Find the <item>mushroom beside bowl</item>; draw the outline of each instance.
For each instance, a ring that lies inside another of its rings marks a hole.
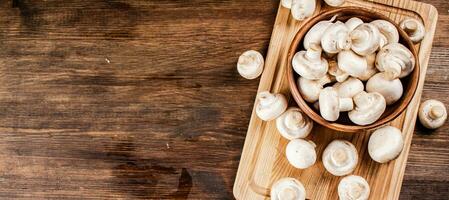
[[[367,9],[356,7],[343,7],[324,12],[307,21],[297,33],[292,42],[288,52],[288,67],[287,71],[290,90],[294,99],[303,112],[318,124],[333,130],[345,132],[357,132],[376,128],[382,126],[398,117],[407,107],[411,101],[414,95],[418,85],[420,72],[419,60],[415,49],[413,43],[404,31],[400,28],[398,24],[382,14]],[[386,107],[385,111],[379,119],[373,123],[368,125],[357,125],[350,121],[346,113],[342,113],[337,121],[331,122],[326,120],[320,115],[319,111],[314,109],[312,104],[305,101],[298,88],[297,81],[299,75],[293,71],[292,60],[296,52],[306,49],[303,46],[303,40],[310,28],[320,21],[329,20],[336,15],[336,20],[345,21],[353,17],[357,17],[361,19],[365,22],[370,22],[379,19],[385,20],[395,25],[399,33],[400,38],[399,42],[409,49],[412,53],[415,59],[415,66],[412,72],[406,77],[401,79],[404,90],[402,97],[395,103]]]

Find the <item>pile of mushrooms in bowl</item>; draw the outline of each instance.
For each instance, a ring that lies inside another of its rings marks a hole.
[[[412,41],[404,30],[387,17],[372,11],[361,8],[345,7],[325,12],[311,19],[304,24],[294,39],[289,50],[288,61],[288,76],[291,93],[301,110],[314,121],[324,126],[337,131],[352,132],[375,128],[385,124],[397,117],[408,105],[413,97],[418,84],[419,76],[419,64],[417,55]]]

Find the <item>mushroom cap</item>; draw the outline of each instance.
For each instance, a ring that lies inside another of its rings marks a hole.
[[[431,129],[435,129],[441,127],[445,122],[447,118],[447,111],[445,106],[442,102],[435,100],[431,99],[423,102],[420,106],[418,115],[420,120],[421,124],[427,128]]]
[[[356,27],[350,34],[352,44],[351,49],[356,53],[360,55],[365,56],[373,53],[377,51],[379,47],[380,35],[380,33],[377,27],[372,24],[368,23],[363,23]]]
[[[401,131],[397,128],[392,126],[387,126],[380,128],[373,132],[373,133],[370,137],[368,144],[368,151],[371,158],[375,161],[381,163],[385,163],[398,157],[401,152],[403,148],[404,143]]]
[[[237,65],[237,69],[240,75],[245,78],[248,79],[254,79],[261,75],[262,72],[264,67],[264,59],[262,55],[258,52],[253,50],[250,50],[245,52],[239,57]]]
[[[316,146],[312,141],[308,141],[303,139],[293,139],[287,144],[286,151],[286,157],[290,164],[296,168],[303,169],[305,169],[313,165],[316,161],[316,157],[317,157],[315,148]]]
[[[381,94],[376,92],[368,93],[362,91],[353,97],[354,103],[356,107],[351,111],[347,113],[349,117],[352,122],[358,125],[367,125],[373,123],[381,117],[386,108],[386,102],[384,98]]]
[[[364,87],[363,82],[356,78],[350,77],[345,81],[340,83],[338,82],[333,85],[333,86],[337,91],[339,97],[342,98],[351,98],[353,97],[364,90]]]
[[[273,120],[274,119],[281,115],[286,109],[288,105],[285,96],[279,93],[275,94],[267,91],[259,92],[258,97],[257,96],[258,101],[256,105],[256,113],[259,118],[265,121]]]
[[[281,0],[281,5],[286,8],[290,9],[292,6],[292,0]]]
[[[338,63],[338,67],[345,72],[354,77],[356,77],[363,76],[366,71],[368,66],[365,57],[363,57],[357,54],[350,50],[345,50],[340,52],[339,52],[337,57]]]
[[[354,145],[350,142],[345,140],[334,140],[326,147],[323,153],[322,160],[324,166],[328,172],[336,176],[341,176],[349,174],[354,170],[358,162],[358,155],[357,150]]]
[[[424,38],[426,31],[425,33],[425,28],[423,24],[421,22],[414,18],[408,18],[401,21],[400,26],[408,35],[412,41],[412,42],[417,43],[418,43]]]
[[[306,191],[302,183],[296,179],[294,178],[287,177],[278,180],[272,185],[270,195],[272,200],[305,200],[306,196]]]
[[[318,80],[310,80],[303,77],[299,77],[298,80],[298,85],[299,91],[304,99],[306,101],[312,103],[318,101],[320,91],[322,90],[324,85],[331,82],[330,76],[326,74],[325,76]]]
[[[380,48],[381,48],[385,45],[391,43],[398,43],[399,41],[399,33],[395,25],[385,20],[375,20],[371,22],[369,22],[378,28],[381,34],[380,37]]]
[[[330,5],[328,6],[336,7],[340,6],[346,1],[344,0],[324,0],[326,4]]]
[[[281,135],[285,138],[289,140],[290,140],[307,137],[311,131],[313,127],[313,123],[311,119],[302,113],[300,109],[296,107],[291,107],[280,116],[276,119],[276,126]]]
[[[320,44],[322,36],[327,28],[332,24],[332,21],[334,21],[336,17],[335,15],[333,18],[329,20],[321,21],[312,26],[309,30],[304,37],[303,44],[303,45],[305,49],[309,49],[311,44]]]
[[[349,34],[349,30],[345,24],[340,21],[337,21],[329,26],[324,32],[321,38],[321,44],[323,51],[324,51],[331,54],[337,53],[343,50],[349,50],[351,46],[351,39]]]
[[[308,17],[312,16],[316,8],[316,1],[304,0],[293,0],[292,3],[291,9],[291,13],[294,19],[299,20],[303,20]]]
[[[317,45],[313,45],[306,51],[300,51],[295,54],[292,60],[292,64],[294,71],[303,77],[308,79],[315,80],[319,79],[326,75],[328,68],[328,64],[327,60],[321,57],[321,48]]]
[[[375,74],[378,72],[377,68],[375,67],[376,53],[371,54],[366,56],[365,57],[367,64],[367,69],[363,74],[362,76],[358,76],[357,78],[358,78],[362,81],[366,81],[370,78]]]
[[[329,66],[328,73],[334,77],[337,82],[342,82],[346,80],[349,76],[349,74],[339,68],[337,62],[334,60],[330,60],[329,62],[328,60]]]
[[[383,47],[378,53],[376,57],[376,62],[375,64],[378,70],[382,72],[386,72],[388,78],[393,79],[398,77],[402,78],[410,74],[413,70],[415,66],[415,60],[414,56],[410,50],[402,44],[398,43],[390,43]]]
[[[321,91],[319,97],[319,103],[320,113],[323,118],[329,121],[336,121],[339,117],[340,112],[339,108],[340,104],[338,95],[337,90],[336,90],[332,87],[327,87],[322,90]]]
[[[339,199],[342,200],[367,200],[369,197],[370,191],[370,187],[368,183],[363,177],[352,175],[343,178],[340,182],[338,186],[338,191]]]
[[[355,29],[356,27],[364,23],[361,19],[356,17],[353,17],[349,19],[345,22],[346,27],[347,26],[349,30],[350,31],[351,31]]]
[[[386,103],[386,105],[391,105],[393,104],[400,99],[403,93],[403,87],[401,82],[398,78],[390,80],[386,77],[384,73],[378,73],[371,77],[366,84],[366,91],[369,92],[377,92],[381,94],[385,99]]]

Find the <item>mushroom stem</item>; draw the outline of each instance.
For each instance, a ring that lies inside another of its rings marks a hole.
[[[272,95],[267,91],[265,91],[260,93],[258,98],[260,102],[261,105],[266,106],[271,104],[276,100],[276,96]]]
[[[410,20],[411,21],[406,21],[404,24],[404,28],[403,30],[408,34],[412,34],[417,30],[418,26],[415,22]]]
[[[314,43],[312,43],[311,45],[310,43],[310,47],[306,52],[305,57],[310,60],[320,60],[322,51],[320,46],[318,44]]]
[[[285,123],[286,127],[290,129],[297,129],[297,127],[304,127],[306,124],[306,120],[305,122],[304,118],[301,113],[297,112],[293,112],[292,114],[286,116]]]
[[[436,105],[432,107],[429,113],[429,117],[434,120],[437,119],[441,118],[444,114],[444,108],[438,105]]]
[[[294,189],[290,188],[284,188],[279,194],[279,196],[278,194],[279,199],[295,199],[297,198],[296,191]]]
[[[338,149],[331,153],[331,159],[334,165],[337,166],[342,166],[347,162],[348,158],[347,154],[346,153],[343,149]]]
[[[358,42],[362,40],[364,36],[364,34],[359,30],[355,30],[351,32],[351,41],[354,42]]]
[[[354,107],[352,98],[340,98],[340,102],[339,107],[340,112],[344,112],[348,111],[353,110]]]

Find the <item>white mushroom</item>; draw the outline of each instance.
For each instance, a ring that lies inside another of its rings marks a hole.
[[[277,181],[272,185],[270,195],[272,200],[305,200],[306,196],[306,191],[302,183],[301,182],[294,178],[287,177],[281,179]]]
[[[342,5],[345,1],[346,0],[324,0],[326,3],[327,4],[330,6],[337,7]]]
[[[327,28],[331,25],[334,20],[335,20],[336,16],[335,16],[331,18],[333,19],[322,21],[321,21],[312,26],[304,37],[303,44],[303,45],[305,49],[309,49],[312,43],[313,44],[320,44],[322,36]]]
[[[340,83],[340,82],[335,83],[333,86],[337,91],[339,97],[342,98],[351,98],[353,97],[364,90],[364,87],[363,82],[356,78],[350,77],[345,81]]]
[[[320,113],[322,117],[328,121],[336,121],[339,117],[339,113],[342,112],[349,111],[353,109],[353,102],[351,98],[340,98],[338,95],[337,90],[336,90],[332,87],[326,87],[320,92],[319,99],[319,103]]]
[[[412,41],[412,42],[417,43],[421,42],[425,35],[425,28],[423,24],[419,21],[417,19],[411,18],[406,18],[408,19],[404,19],[400,24],[400,27],[405,31]]]
[[[351,18],[345,22],[345,24],[348,28],[350,32],[351,31],[353,30],[358,26],[364,23],[361,19],[356,17],[353,17]]]
[[[365,57],[367,64],[367,68],[363,75],[356,77],[362,81],[366,81],[370,78],[375,74],[378,72],[378,71],[375,65],[376,55],[376,53],[371,54],[366,56]]]
[[[290,9],[292,6],[292,0],[281,0],[281,5],[286,8]]]
[[[307,51],[300,51],[295,54],[292,60],[293,69],[301,76],[307,79],[317,80],[325,76],[328,70],[328,64],[327,60],[321,57],[321,53],[322,51],[320,46],[316,44],[312,44]]]
[[[345,24],[340,21],[337,21],[329,26],[324,32],[324,33],[321,38],[321,44],[323,51],[324,51],[331,54],[337,53],[343,50],[349,50],[351,46],[351,39],[349,34],[349,30]]]
[[[292,0],[291,13],[294,19],[299,20],[303,20],[308,17],[312,16],[316,8],[316,1],[314,0]]]
[[[377,51],[379,47],[380,35],[380,33],[377,27],[372,24],[368,23],[363,23],[355,28],[350,34],[351,40],[351,45],[352,43],[351,49],[356,53],[362,56],[365,56],[373,53]]]
[[[281,135],[285,138],[289,140],[290,140],[307,137],[311,131],[313,127],[313,123],[311,119],[302,113],[299,108],[293,107],[291,107],[280,116],[276,119],[276,126]]]
[[[399,78],[393,79],[391,80],[386,77],[384,73],[377,73],[377,74],[370,78],[367,83],[366,86],[366,91],[369,92],[377,92],[381,94],[385,99],[386,103],[386,105],[390,105],[395,103],[396,101],[400,99],[403,93],[403,87],[401,82]]]
[[[370,187],[368,183],[363,177],[352,175],[343,178],[340,182],[338,186],[338,190],[339,200],[368,200],[370,192]]]
[[[392,43],[398,43],[399,41],[399,33],[395,25],[385,20],[375,20],[371,22],[369,22],[378,28],[381,34],[380,37],[380,43],[379,41],[380,48],[381,48],[387,44]]]
[[[264,59],[262,55],[258,52],[253,50],[250,50],[245,52],[239,57],[237,65],[237,69],[238,71],[241,76],[247,79],[254,79],[258,77],[262,73],[264,66]]]
[[[338,63],[338,67],[345,72],[354,77],[356,77],[363,76],[368,68],[367,61],[365,58],[357,54],[350,50],[346,50],[340,52],[337,57]]]
[[[376,66],[379,71],[384,72],[385,70],[387,78],[392,79],[398,78],[402,78],[410,74],[413,70],[415,66],[415,59],[412,53],[408,48],[403,45],[399,43],[390,43],[383,47],[378,53],[376,59]]]
[[[419,112],[419,119],[422,125],[430,129],[435,129],[441,127],[445,122],[447,118],[447,111],[444,104],[442,102],[435,100],[431,99],[424,102],[420,105]]]
[[[344,140],[334,140],[326,147],[323,153],[322,157],[322,161],[324,166],[327,171],[336,176],[343,176],[351,173],[355,168],[358,162],[358,155],[357,150],[353,144],[348,141]]]
[[[274,119],[281,115],[286,109],[288,104],[286,99],[284,95],[278,93],[278,94],[271,93],[267,91],[259,92],[258,97],[257,96],[258,101],[256,105],[256,113],[259,118],[265,121],[273,120]]]
[[[358,125],[366,125],[371,124],[378,120],[386,109],[386,103],[384,97],[380,94],[376,92],[371,93],[367,93],[363,91],[353,97],[353,100],[355,105],[355,109],[349,112],[348,115],[352,122]]]
[[[370,137],[368,144],[368,151],[371,158],[375,161],[381,163],[385,163],[398,157],[401,152],[403,148],[404,143],[401,131],[397,128],[392,126],[387,126],[380,128],[373,132],[373,133]]]
[[[316,152],[315,148],[316,146],[312,141],[308,141],[303,139],[294,139],[289,142],[286,148],[286,157],[290,164],[296,168],[301,169],[305,169],[313,165],[316,161]]]
[[[318,101],[320,92],[323,88],[324,85],[330,83],[331,81],[330,77],[327,74],[318,80],[310,80],[303,77],[299,77],[298,80],[298,85],[299,91],[301,94],[304,100],[311,103]]]
[[[337,62],[334,60],[330,60],[329,62],[328,60],[329,66],[328,73],[334,77],[337,82],[342,82],[346,80],[349,76],[349,74],[339,68]]]

